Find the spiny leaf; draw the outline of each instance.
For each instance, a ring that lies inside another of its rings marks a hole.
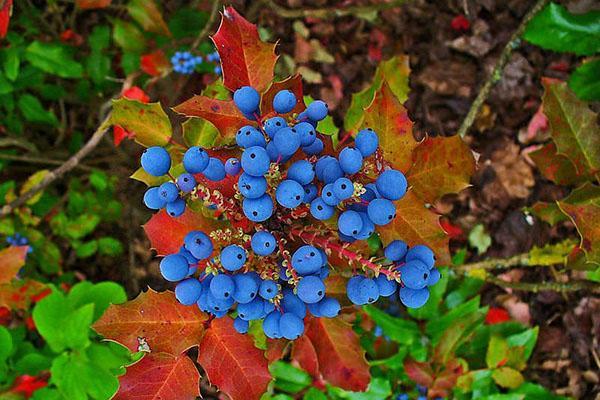
[[[20,269],[24,266],[28,249],[28,246],[11,246],[0,251],[0,284],[9,283],[15,278]]]
[[[282,90],[290,90],[295,96],[297,100],[296,106],[294,108],[290,113],[301,113],[306,107],[304,103],[302,79],[301,75],[297,74],[296,75],[289,77],[283,81],[273,82],[266,92],[261,96],[261,114],[266,115],[274,111],[273,108],[273,99],[278,92]]]
[[[543,82],[545,89],[543,100],[544,112],[547,116],[551,127],[553,140],[556,144],[558,152],[571,160],[579,174],[594,174],[600,170],[600,128],[597,123],[597,115],[588,108],[587,104],[579,100],[564,82],[552,81],[546,78]]]
[[[407,175],[407,179],[415,194],[428,203],[432,203],[446,193],[456,193],[469,186],[469,181],[475,170],[475,161],[470,148],[456,135],[448,138],[440,137],[428,137],[413,151],[413,159],[414,163]]]
[[[584,170],[581,174],[576,170],[575,166],[568,157],[562,154],[558,154],[557,148],[555,142],[548,142],[539,149],[530,153],[529,155],[545,178],[550,180],[560,185],[569,185],[587,181],[589,177]]]
[[[50,290],[44,283],[28,279],[27,279],[25,280],[13,280],[8,283],[0,284],[0,307],[6,307],[12,310],[27,310],[35,298],[44,292],[49,294]]]
[[[152,352],[164,352],[174,355],[178,355],[199,343],[204,333],[204,323],[208,318],[196,307],[183,306],[179,303],[172,292],[166,292],[158,293],[151,289],[140,294],[136,299],[120,305],[111,305],[100,319],[92,326],[95,330],[106,338],[121,343],[133,351],[137,351],[147,344]]]
[[[596,204],[569,204],[565,202],[559,202],[559,207],[572,221],[575,225],[581,237],[581,241],[580,246],[585,252],[589,263],[600,265],[600,207]]]
[[[385,246],[393,240],[400,238],[405,241],[411,246],[419,244],[425,244],[433,250],[437,258],[437,262],[441,265],[449,265],[451,261],[448,245],[450,240],[439,224],[439,215],[426,208],[421,200],[410,190],[409,190],[403,198],[396,203],[396,217],[390,224],[377,228]]]
[[[381,88],[375,94],[374,99],[370,106],[365,110],[365,122],[366,126],[371,128],[379,135],[379,144],[385,158],[394,168],[406,173],[412,165],[412,153],[419,143],[414,138],[412,132],[412,123],[409,118],[407,111],[392,92],[387,82],[384,81]]]
[[[126,374],[120,378],[120,388],[114,399],[119,400],[157,400],[164,399],[193,400],[200,396],[199,387],[200,375],[192,360],[185,354],[175,356],[165,353],[150,353],[137,363],[127,368]]]
[[[264,91],[273,80],[274,68],[277,57],[274,50],[276,45],[265,43],[260,40],[256,26],[245,19],[232,7],[226,7],[217,32],[212,38],[220,55],[224,82],[225,87],[233,91],[243,86],[249,85],[260,92]]]
[[[365,353],[360,345],[358,337],[350,325],[338,318],[312,318],[307,321],[305,333],[311,341],[317,354],[320,370],[324,379],[333,385],[347,390],[358,391],[365,391],[370,381],[369,367],[365,357]]]
[[[198,362],[206,372],[210,382],[216,386],[234,400],[258,400],[265,391],[271,378],[263,352],[254,346],[252,338],[248,335],[241,335],[234,330],[232,318],[225,317],[213,320],[199,346]]]
[[[169,119],[159,103],[142,103],[136,100],[131,100],[124,98],[113,101],[113,110],[110,122],[114,125],[120,125],[126,130],[134,133],[136,142],[146,147],[155,146],[163,146],[168,143],[172,135],[172,127]]]

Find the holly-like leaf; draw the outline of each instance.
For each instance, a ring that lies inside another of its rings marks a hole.
[[[446,193],[456,193],[469,186],[469,181],[475,170],[475,160],[470,149],[457,134],[456,135],[448,138],[442,137],[429,137],[419,144],[412,155],[414,163],[407,175],[407,179],[414,193],[428,203],[432,203]]]
[[[579,173],[572,162],[564,155],[558,153],[555,142],[548,142],[539,149],[530,153],[529,156],[534,162],[544,177],[560,185],[570,185],[586,181],[590,178],[585,172]]]
[[[305,333],[312,343],[316,352],[321,373],[325,380],[335,386],[354,391],[365,391],[370,381],[369,367],[365,357],[365,353],[360,345],[358,337],[350,325],[338,318],[312,318],[307,320]]]
[[[200,375],[192,360],[185,354],[175,356],[165,353],[150,353],[137,363],[127,368],[126,374],[119,379],[120,385],[119,390],[114,399],[119,400],[157,400],[164,399],[193,400],[200,396],[199,387]]]
[[[427,387],[431,386],[433,382],[434,378],[433,371],[430,364],[427,362],[418,362],[411,358],[406,358],[404,361],[404,368],[406,373],[411,380],[420,385]]]
[[[165,210],[162,210],[152,216],[150,220],[143,226],[152,248],[156,250],[159,255],[166,255],[176,253],[183,244],[183,240],[186,234],[193,230],[200,230],[208,234],[213,230],[224,226],[224,222],[211,219],[201,214],[190,209],[187,209],[180,217],[174,218],[168,215]]]
[[[8,283],[14,278],[15,278],[20,269],[24,266],[28,249],[28,246],[11,246],[0,251],[0,284]]]
[[[6,0],[0,4],[0,38],[4,38],[7,34],[10,17],[12,13],[12,6],[13,0]]]
[[[164,352],[174,355],[178,355],[199,343],[204,333],[204,323],[208,318],[196,307],[183,306],[179,303],[172,292],[166,292],[158,293],[151,289],[140,294],[136,299],[120,305],[111,305],[100,319],[92,326],[96,331],[107,339],[113,340],[126,346],[132,351],[137,351],[148,346],[152,352]]]
[[[548,118],[551,127],[552,137],[556,145],[558,153],[568,157],[579,174],[594,174],[600,170],[600,128],[597,122],[597,115],[588,108],[587,104],[578,99],[574,93],[570,90],[565,82],[553,81],[547,79],[543,81],[545,89],[543,97],[543,104],[544,112]]]
[[[396,218],[390,223],[377,229],[385,245],[396,239],[400,238],[405,241],[411,246],[419,244],[424,244],[430,247],[436,255],[437,261],[440,265],[449,265],[451,261],[448,245],[450,240],[439,224],[439,215],[426,208],[422,202],[410,189],[403,198],[396,203]]]
[[[236,132],[243,126],[250,123],[241,113],[237,108],[232,100],[220,100],[201,95],[197,95],[173,108],[175,112],[191,117],[199,117],[208,121],[217,128],[226,143],[234,141]]]
[[[318,356],[314,347],[310,339],[305,335],[304,335],[294,341],[291,354],[291,358],[298,366],[311,375],[314,379],[319,379],[320,375],[319,368]]]
[[[172,127],[169,119],[159,103],[150,103],[146,104],[138,101],[123,98],[113,101],[113,110],[111,119],[112,125],[119,125],[129,132],[135,133],[135,141],[146,147],[155,146],[164,146],[169,142],[172,135]]]
[[[365,111],[365,122],[366,126],[371,128],[379,135],[379,144],[385,158],[394,168],[406,173],[412,165],[412,153],[419,143],[414,138],[412,132],[412,127],[413,123],[409,119],[407,111],[393,93],[390,88],[388,83],[384,81],[381,87],[375,94],[374,100]]]
[[[596,203],[586,204],[570,204],[566,202],[559,202],[559,207],[572,221],[575,225],[581,237],[581,241],[580,246],[585,252],[589,263],[600,265],[600,205]]]
[[[171,34],[167,25],[164,20],[160,11],[154,0],[132,0],[127,4],[127,9],[132,18],[142,26],[147,31],[163,35],[170,36]]]
[[[249,85],[260,92],[264,91],[273,80],[274,68],[277,58],[275,51],[276,45],[263,42],[260,40],[256,26],[245,19],[233,7],[226,7],[218,30],[212,39],[220,55],[224,86],[233,91],[243,86]]]
[[[81,9],[96,9],[105,8],[109,6],[111,4],[112,0],[76,0],[75,2],[77,7]]]
[[[277,82],[273,82],[266,92],[261,96],[261,112],[264,116],[274,111],[273,106],[273,99],[278,92],[282,90],[288,90],[295,94],[297,101],[295,107],[290,113],[300,113],[306,108],[304,101],[302,79],[301,75],[297,74],[282,81]]]
[[[49,294],[50,290],[45,284],[34,280],[27,279],[25,280],[14,280],[8,283],[0,284],[0,307],[6,307],[12,310],[27,310],[34,300],[40,301],[41,297],[41,294]]]
[[[213,320],[199,346],[198,362],[206,372],[210,382],[216,386],[233,400],[258,400],[266,390],[271,378],[268,368],[267,361],[262,351],[255,347],[251,335],[241,335],[233,328],[233,319],[226,317]]]

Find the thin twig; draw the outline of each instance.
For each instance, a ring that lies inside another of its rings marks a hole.
[[[375,11],[382,11],[394,8],[399,6],[406,2],[406,0],[395,0],[388,2],[376,3],[363,6],[352,6],[341,8],[334,7],[324,8],[302,9],[289,9],[279,5],[271,0],[264,0],[264,4],[274,11],[278,16],[289,19],[304,18],[308,18],[309,17],[323,19],[341,17],[349,15],[360,15]]]
[[[483,269],[484,270],[505,269],[517,266],[529,266],[529,253],[524,253],[513,256],[509,258],[501,259],[488,259],[481,261],[465,264],[458,266],[452,268],[453,270],[462,272],[466,272]]]
[[[459,137],[464,137],[474,122],[483,104],[489,95],[491,90],[496,83],[501,79],[503,71],[508,62],[513,51],[519,46],[521,37],[527,25],[532,18],[547,4],[549,0],[537,0],[533,6],[525,16],[505,46],[492,72],[485,82],[471,106],[467,115],[463,121],[458,131]]]
[[[190,48],[190,51],[194,51],[208,35],[209,32],[213,24],[217,17],[221,2],[217,0],[215,0],[212,7],[210,16],[203,29],[197,36]]]
[[[111,114],[109,114],[103,121],[85,145],[75,154],[64,163],[44,176],[43,180],[18,198],[4,207],[0,211],[0,216],[5,216],[9,214],[15,209],[21,206],[36,194],[44,189],[57,179],[61,177],[66,173],[76,167],[84,157],[88,155],[97,145],[110,126],[110,118]]]
[[[0,153],[0,160],[5,160],[21,162],[32,164],[51,165],[61,165],[65,163],[65,160],[48,159],[40,157],[24,156],[10,154],[6,154]],[[93,169],[87,165],[79,164],[74,167],[87,171],[91,171]]]
[[[574,280],[567,282],[535,282],[531,283],[527,282],[511,282],[505,281],[494,276],[491,275],[485,278],[487,282],[506,288],[536,293],[543,291],[570,292],[582,290],[589,290],[595,293],[600,293],[600,284],[590,281],[578,280]]]

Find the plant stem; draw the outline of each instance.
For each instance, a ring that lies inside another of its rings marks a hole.
[[[213,4],[209,18],[206,23],[204,27],[197,36],[190,48],[191,53],[198,47],[208,34],[210,29],[211,29],[214,22],[217,17],[219,8],[220,8],[221,2],[217,0],[213,0]]]
[[[382,11],[394,8],[399,6],[406,2],[406,0],[395,0],[388,2],[377,3],[363,6],[352,6],[341,8],[334,7],[306,9],[289,9],[279,5],[271,0],[265,0],[262,2],[279,16],[286,19],[307,18],[315,18],[324,19],[340,17],[350,15],[360,15],[375,11]]]
[[[591,281],[577,280],[566,282],[536,282],[532,283],[526,282],[508,282],[491,275],[485,278],[487,282],[506,288],[537,293],[541,291],[572,292],[582,290],[589,290],[595,293],[600,293],[600,284]]]
[[[454,267],[451,269],[464,273],[475,270],[481,269],[485,270],[504,269],[517,266],[525,266],[529,265],[529,253],[523,253],[504,259],[500,259],[494,258],[466,264]]]
[[[489,95],[491,90],[496,83],[501,79],[503,71],[510,59],[512,53],[520,44],[520,39],[527,25],[532,18],[547,4],[549,0],[537,0],[533,6],[525,16],[505,46],[492,72],[485,82],[471,106],[467,115],[463,121],[458,131],[458,135],[462,138],[465,136],[477,117],[482,106]]]
[[[66,161],[51,159],[47,159],[40,157],[22,156],[10,154],[0,154],[0,159],[5,160],[21,162],[32,164],[53,165],[61,165]],[[75,167],[87,171],[91,171],[93,168],[83,164],[79,164]]]

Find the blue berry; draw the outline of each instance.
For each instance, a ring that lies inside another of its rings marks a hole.
[[[143,199],[144,204],[150,209],[154,210],[158,210],[165,207],[166,203],[159,193],[159,187],[150,187],[145,193]]]
[[[399,171],[390,169],[383,172],[376,180],[376,186],[381,196],[389,200],[395,201],[401,199],[405,195],[407,188],[407,182],[405,176]]]
[[[191,305],[195,304],[198,300],[202,291],[202,286],[198,279],[192,278],[188,278],[178,283],[175,289],[175,295],[177,299],[181,304],[186,305]]]
[[[184,256],[188,261],[189,264],[197,264],[199,260],[195,257],[193,255],[190,251],[185,248],[185,246],[181,246],[178,253],[177,254]]]
[[[408,246],[407,243],[401,240],[394,240],[388,244],[384,249],[384,254],[387,259],[394,262],[398,262],[402,260],[405,256],[408,250]]]
[[[266,147],[266,141],[263,135],[259,130],[252,126],[247,125],[239,129],[236,134],[236,142],[239,147],[244,148],[248,148],[256,146],[262,147]]]
[[[433,268],[436,259],[434,254],[432,250],[428,247],[424,245],[416,245],[408,250],[406,254],[406,261],[419,260],[425,264],[429,269]]]
[[[276,190],[276,198],[278,203],[284,207],[292,209],[297,207],[301,204],[304,197],[304,190],[302,186],[297,182],[292,180],[283,180],[278,186]]]
[[[204,260],[211,256],[213,249],[213,245],[211,239],[204,232],[198,231],[191,231],[185,236],[184,241],[184,246],[193,256],[199,260]]]
[[[419,260],[411,260],[413,261],[408,261],[400,268],[401,278],[402,281],[405,286],[412,289],[421,289],[427,286],[427,282],[430,274],[429,272],[429,268]]]
[[[233,280],[230,276],[223,274],[219,274],[212,279],[210,283],[210,289],[211,293],[216,299],[221,300],[226,300],[231,296],[235,289],[235,285]]]
[[[302,149],[305,154],[309,156],[316,155],[320,154],[323,150],[324,149],[324,145],[321,139],[317,138],[311,145],[307,146],[303,146]]]
[[[259,177],[264,175],[268,172],[270,165],[270,160],[269,156],[267,152],[263,147],[257,146],[247,148],[242,154],[241,161],[241,166],[245,173],[250,175]]]
[[[334,193],[333,187],[332,183],[328,184],[323,187],[321,196],[324,202],[329,205],[332,206],[337,206],[340,202],[340,201]]]
[[[237,319],[234,319],[233,325],[235,329],[238,333],[244,334],[248,332],[249,324],[249,322],[244,320],[239,317],[235,318]]]
[[[254,222],[261,222],[265,221],[270,218],[273,212],[274,205],[272,199],[268,194],[264,194],[264,195],[256,199],[247,198],[243,200],[242,208],[245,215],[248,219]]]
[[[359,284],[359,290],[362,294],[363,298],[365,298],[367,303],[371,304],[377,301],[379,297],[379,289],[374,279],[366,278]]]
[[[221,181],[226,177],[226,173],[223,162],[219,159],[210,157],[208,165],[203,172],[204,176],[208,179],[212,181]]]
[[[277,149],[281,155],[286,156],[291,156],[299,149],[300,145],[300,137],[298,133],[294,128],[287,127],[277,131],[274,136],[273,141]]]
[[[356,148],[360,151],[363,157],[367,157],[374,153],[377,149],[379,145],[379,140],[377,134],[370,128],[360,130],[355,139],[355,144]]]
[[[207,294],[207,302],[210,310],[217,316],[224,316],[226,312],[230,309],[234,302],[233,298],[230,296],[224,299],[219,299],[214,296],[210,290],[209,290]]]
[[[316,303],[320,301],[325,295],[325,286],[322,280],[318,277],[313,275],[309,275],[301,279],[297,286],[297,290],[298,296],[303,302],[308,303]]]
[[[306,110],[306,114],[310,120],[315,121],[321,121],[327,116],[328,112],[328,107],[326,103],[320,100],[316,100],[308,105]]]
[[[363,157],[360,151],[355,148],[346,147],[340,152],[339,157],[340,166],[345,174],[351,175],[357,173],[361,169],[363,162]]]
[[[295,340],[303,334],[304,330],[304,321],[293,313],[285,312],[280,318],[279,323],[279,327],[281,335],[285,338],[289,340]]]
[[[333,192],[336,197],[341,201],[348,199],[353,195],[354,191],[354,187],[352,181],[345,177],[341,177],[336,180],[333,185]]]
[[[299,122],[305,122],[310,123],[315,129],[317,126],[317,121],[314,121],[309,118],[307,113],[306,110],[298,114],[298,115],[296,120]]]
[[[259,287],[259,293],[262,298],[266,300],[270,300],[276,296],[278,292],[278,285],[272,280],[265,280],[263,281],[262,281]]]
[[[333,183],[338,179],[343,177],[344,175],[343,171],[340,166],[338,160],[334,159],[334,163],[329,163],[327,168],[323,171],[323,180],[326,184]]]
[[[297,100],[295,94],[288,90],[281,90],[274,96],[273,103],[273,108],[276,112],[280,114],[284,114],[288,113],[292,111],[296,105]]]
[[[303,203],[310,203],[317,197],[318,193],[318,189],[316,185],[314,184],[309,184],[304,186],[304,194]]]
[[[441,275],[438,269],[436,268],[430,270],[430,275],[427,282],[427,286],[432,286],[434,285],[440,280],[441,276]]]
[[[349,299],[352,303],[358,305],[362,305],[366,303],[366,300],[360,290],[360,285],[366,278],[362,276],[358,275],[350,278],[348,282],[347,281],[346,292]]]
[[[179,196],[179,190],[177,186],[172,182],[165,182],[159,186],[159,194],[166,204],[167,203],[175,201]]]
[[[275,307],[273,303],[269,301],[264,301],[263,304],[263,313],[262,318],[263,318],[270,313],[275,310]]]
[[[245,303],[239,304],[237,308],[239,318],[249,321],[258,319],[262,316],[264,309],[264,301],[261,297],[256,297],[249,302]]]
[[[319,271],[321,267],[322,263],[322,258],[321,254],[317,248],[313,246],[309,245],[304,245],[299,248],[293,253],[292,258],[292,266],[298,274],[303,276],[313,274]]]
[[[337,316],[340,312],[341,308],[339,301],[335,298],[325,297],[318,303],[317,303],[320,316],[328,318],[333,318]]]
[[[234,91],[233,99],[235,104],[242,113],[247,114],[251,114],[255,112],[259,109],[260,98],[260,94],[253,88],[249,86],[244,86]]]
[[[288,125],[285,119],[281,117],[277,116],[269,119],[264,122],[263,127],[268,136],[272,139],[277,131],[286,127],[288,127]]]
[[[168,173],[171,166],[171,159],[169,154],[165,148],[157,146],[153,146],[144,150],[141,157],[141,164],[144,171],[153,176],[162,176]]]
[[[228,159],[225,163],[224,167],[227,174],[231,176],[235,176],[239,173],[241,169],[241,165],[239,160],[237,158],[233,157]]]
[[[266,231],[258,231],[252,236],[251,241],[251,247],[255,254],[262,256],[267,256],[273,253],[276,247],[276,240],[274,236],[270,232]]]
[[[396,292],[397,284],[395,280],[389,280],[385,275],[381,274],[375,279],[376,284],[377,284],[380,296],[386,297],[390,296]]]
[[[368,202],[369,202],[379,197],[380,197],[377,191],[376,187],[374,183],[370,183],[364,186],[365,192],[359,197],[364,200]]]
[[[310,211],[312,216],[318,220],[326,220],[330,218],[334,215],[335,211],[334,207],[331,206],[324,202],[323,197],[317,197],[311,202]]]
[[[165,208],[168,214],[172,217],[177,217],[181,216],[184,212],[186,207],[186,202],[181,198],[177,198],[177,199],[171,202],[167,203]]]
[[[399,289],[399,297],[401,301],[406,307],[413,308],[420,308],[426,303],[429,298],[429,290],[426,288],[416,290],[406,287],[404,287]]]
[[[279,323],[281,315],[280,311],[273,311],[267,315],[263,321],[263,330],[265,334],[268,338],[275,339],[281,338],[281,335],[279,327]]]
[[[305,122],[300,122],[294,126],[299,135],[300,139],[301,146],[304,147],[309,146],[313,144],[317,138],[315,127],[309,123]]]
[[[291,313],[297,316],[302,319],[306,316],[306,306],[304,302],[296,295],[289,289],[284,289],[281,304],[283,311],[287,313]]]
[[[179,188],[182,192],[187,193],[191,192],[196,186],[197,182],[193,175],[189,173],[182,173],[177,179],[177,184]]]
[[[240,192],[244,197],[254,199],[258,198],[262,196],[266,193],[267,187],[267,180],[263,177],[257,177],[250,175],[246,173],[242,173],[238,180],[238,188]]]
[[[364,212],[358,212],[363,224],[362,225],[362,229],[356,234],[351,235],[356,239],[361,240],[365,240],[369,238],[374,233],[375,229],[374,225],[368,217],[368,215]]]
[[[396,210],[394,204],[390,201],[386,199],[375,199],[370,202],[368,206],[367,211],[369,218],[374,224],[383,226],[391,222],[395,218],[396,214]]]
[[[311,315],[318,318],[323,316],[320,314],[319,303],[309,303],[305,305],[307,306],[307,308]]]
[[[179,254],[171,254],[163,258],[160,263],[160,271],[163,277],[168,281],[173,282],[177,282],[182,280],[186,278],[189,269],[187,259]]]
[[[306,185],[310,183],[314,180],[315,175],[315,171],[313,165],[309,161],[305,160],[298,160],[290,165],[287,171],[287,178],[297,182],[302,185]]]
[[[273,141],[271,141],[267,143],[266,150],[271,162],[277,162],[277,163],[283,160],[283,157],[279,152]]]
[[[359,213],[351,210],[347,210],[340,214],[338,221],[338,227],[339,231],[345,235],[349,236],[353,236],[358,234],[362,229],[363,224],[362,219]]]
[[[246,252],[243,247],[233,244],[225,247],[221,250],[220,259],[222,265],[226,270],[231,272],[239,270],[243,266],[247,259]]]
[[[202,148],[198,146],[193,146],[188,149],[185,153],[183,159],[183,163],[185,170],[189,173],[194,174],[201,173],[205,170],[209,163],[209,156],[207,152]]]
[[[233,294],[234,300],[241,304],[249,303],[251,301],[255,298],[258,292],[258,286],[256,281],[250,274],[246,273],[242,274],[238,273],[239,274],[233,275],[233,279],[235,284],[235,290]]]
[[[324,174],[327,168],[331,168],[336,161],[334,157],[327,155],[318,159],[316,163],[314,168],[316,177],[321,181],[325,180],[324,179]]]

